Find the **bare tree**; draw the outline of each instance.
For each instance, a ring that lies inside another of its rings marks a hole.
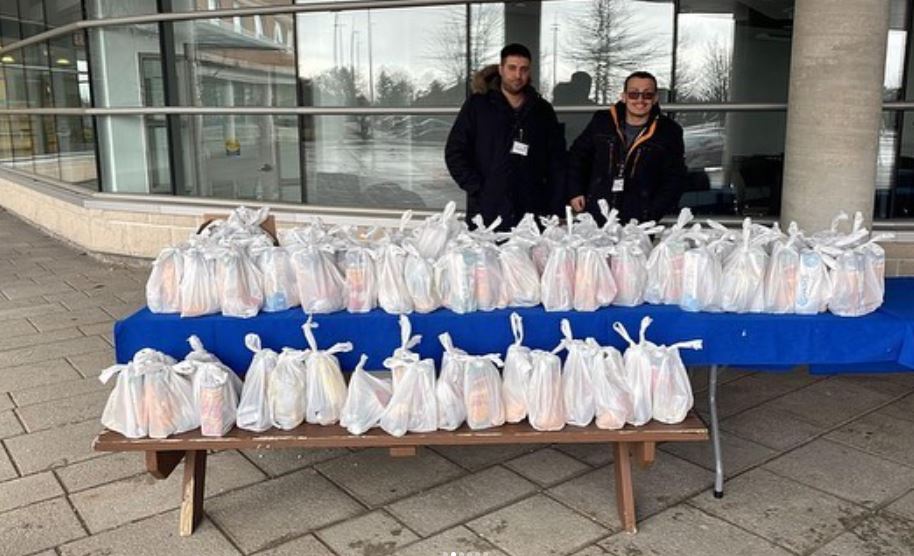
[[[710,102],[725,102],[730,100],[732,60],[732,51],[731,46],[719,39],[706,44],[701,66],[701,78],[697,88],[696,95],[701,101]]]
[[[430,54],[427,58],[444,72],[449,86],[466,83],[468,79],[467,70],[467,55],[466,48],[467,40],[466,9],[462,6],[454,6],[446,10],[439,23],[438,30],[428,46]],[[471,13],[469,66],[473,72],[479,70],[488,60],[496,60],[503,34],[504,20],[504,7],[499,4],[471,5]]]
[[[620,90],[624,78],[632,72],[650,65],[661,55],[651,32],[641,30],[634,23],[627,4],[624,0],[592,0],[586,14],[570,18],[571,27],[574,31],[567,40],[566,50],[570,58],[582,69],[590,73],[593,83],[594,101],[604,105]]]

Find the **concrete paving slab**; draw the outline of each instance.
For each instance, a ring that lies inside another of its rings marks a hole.
[[[315,535],[340,556],[383,556],[391,554],[398,549],[419,539],[419,537],[388,514],[382,510],[376,510],[319,531]]]
[[[243,450],[244,455],[268,475],[275,476],[283,475],[296,470],[312,466],[317,463],[336,458],[349,454],[349,450],[343,449],[283,449],[281,450]]]
[[[464,526],[457,526],[408,546],[396,552],[396,556],[422,556],[450,554],[471,554],[475,552],[489,556],[506,556],[502,551]]]
[[[64,495],[64,491],[51,472],[44,472],[0,483],[0,514],[7,511],[41,501]]]
[[[838,429],[828,434],[826,438],[840,442],[906,465],[914,466],[914,436],[910,422],[877,412],[861,418]]]
[[[825,439],[818,439],[766,464],[763,468],[873,509],[892,499],[896,498],[914,486],[914,467],[904,466]],[[824,466],[822,462],[832,462]]]
[[[746,531],[692,507],[682,504],[666,510],[641,522],[636,535],[620,532],[598,543],[606,553],[616,556],[645,555],[675,555],[732,556],[790,556],[790,552]]]
[[[64,498],[57,498],[0,514],[0,544],[5,555],[12,556],[26,555],[59,545],[86,535],[76,516]]]
[[[844,533],[823,547],[813,552],[813,556],[877,556],[914,554],[914,521],[886,514],[880,514],[869,518],[849,532]]]
[[[454,526],[503,506],[535,492],[537,488],[535,484],[500,466],[495,466],[436,487],[390,505],[388,509],[398,519],[410,528],[424,537]]]
[[[726,495],[721,499],[715,499],[707,493],[701,493],[688,502],[708,513],[761,536],[783,547],[796,552],[805,553],[820,546],[845,530],[858,524],[867,513],[865,508],[772,473],[764,469],[755,469],[726,483]]]
[[[467,527],[482,537],[511,554],[566,554],[584,547],[609,534],[608,530],[557,502],[543,495],[535,495],[467,523]]]
[[[338,488],[311,469],[305,469],[279,478],[259,483],[212,499],[207,502],[207,513],[232,540],[246,553],[274,546],[325,526],[364,513],[364,508]]]
[[[504,465],[526,478],[542,486],[551,486],[591,469],[591,467],[575,459],[570,456],[552,448],[544,448],[533,453],[521,456],[505,463]]]
[[[458,466],[430,450],[420,449],[415,457],[395,458],[391,457],[387,449],[365,449],[316,465],[317,470],[368,506],[373,507],[380,506],[458,477],[467,473]],[[403,481],[403,477],[410,477],[409,481]]]

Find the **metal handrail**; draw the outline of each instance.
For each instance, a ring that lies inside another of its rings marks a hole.
[[[456,0],[345,0],[337,2],[331,1],[308,4],[276,6],[255,6],[202,11],[193,11],[151,14],[83,20],[67,24],[29,37],[0,48],[0,55],[19,50],[25,47],[84,29],[100,28],[123,25],[134,25],[164,22],[175,22],[261,15],[277,15],[313,12],[335,12],[359,10],[446,6],[451,5],[493,3],[501,3],[505,0],[475,0],[471,2]]]
[[[162,106],[158,107],[116,107],[100,108],[82,107],[0,108],[0,115],[69,116],[140,116],[163,115],[275,115],[357,116],[362,115],[376,116],[399,115],[403,116],[420,115],[455,115],[460,111],[460,106],[443,106],[429,107],[423,106],[401,107],[346,107],[342,106],[324,107],[291,106],[281,107],[249,106],[218,107],[206,106]],[[663,105],[663,111],[675,113],[710,112],[745,112],[786,111],[788,103],[672,103]],[[597,110],[608,109],[609,105],[554,106],[556,113],[592,113]],[[882,103],[884,111],[914,110],[914,102],[894,101]]]

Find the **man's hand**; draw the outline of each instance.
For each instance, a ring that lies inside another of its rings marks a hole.
[[[583,212],[585,205],[585,198],[582,194],[573,198],[569,201],[570,205],[575,212]]]

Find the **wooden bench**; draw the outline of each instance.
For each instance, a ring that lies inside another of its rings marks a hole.
[[[592,424],[587,427],[566,426],[562,431],[548,432],[536,431],[525,422],[474,432],[465,426],[453,432],[409,433],[402,437],[394,437],[376,428],[363,435],[353,436],[341,427],[304,424],[290,431],[270,430],[263,433],[254,433],[236,428],[223,438],[203,437],[197,430],[164,439],[128,439],[118,433],[106,430],[100,433],[92,445],[96,451],[145,451],[147,471],[157,479],[166,479],[181,461],[185,461],[179,527],[180,536],[189,536],[202,518],[207,450],[306,448],[388,448],[392,457],[414,456],[419,446],[525,444],[584,444],[613,443],[616,501],[620,520],[625,531],[635,533],[636,519],[630,459],[634,458],[643,467],[647,467],[655,460],[655,450],[657,442],[702,441],[708,439],[708,427],[692,412],[681,424],[667,425],[652,421],[641,427],[627,426],[619,430],[602,430]]]

